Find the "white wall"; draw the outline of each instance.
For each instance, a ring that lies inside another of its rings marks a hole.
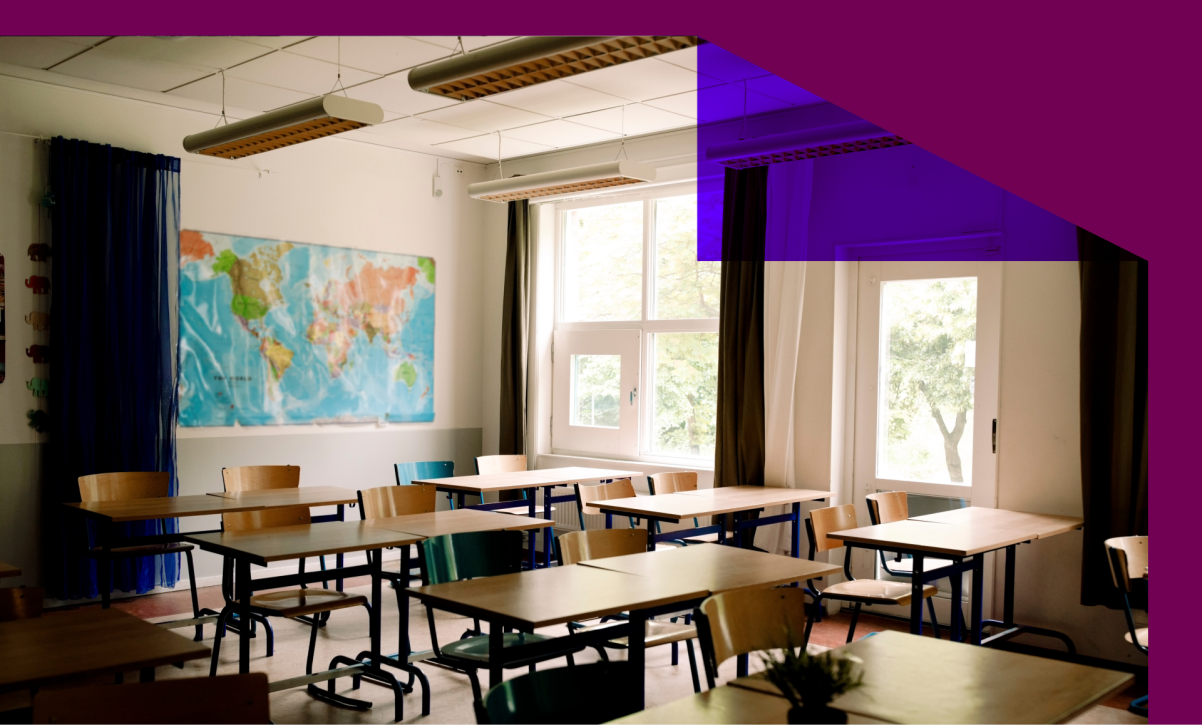
[[[353,488],[392,483],[390,463],[431,457],[455,459],[463,469],[480,450],[484,372],[484,291],[500,276],[490,268],[484,226],[486,203],[467,199],[465,184],[485,178],[485,169],[479,164],[441,159],[444,195],[434,199],[430,185],[438,160],[434,157],[338,138],[325,139],[233,162],[185,154],[180,146],[183,136],[214,126],[214,117],[203,113],[0,76],[0,131],[46,137],[58,135],[182,158],[181,228],[434,257],[437,267],[436,289],[434,422],[419,424],[183,429],[179,430],[179,466],[182,494],[219,490],[221,466],[261,463],[300,463],[304,470],[303,485],[333,484]],[[8,263],[8,380],[0,386],[0,472],[0,517],[0,560],[33,559],[27,543],[37,539],[37,476],[28,447],[39,439],[24,423],[31,399],[22,382],[34,373],[22,349],[34,341],[32,329],[22,321],[32,296],[20,282],[32,272],[25,251],[38,226],[37,202],[45,179],[46,146],[36,147],[30,138],[0,134],[0,252]],[[218,574],[217,558],[202,554],[197,563],[202,577]],[[215,527],[216,518],[183,520],[184,530]],[[24,583],[38,582],[37,563],[30,562]]]

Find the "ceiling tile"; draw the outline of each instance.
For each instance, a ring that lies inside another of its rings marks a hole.
[[[422,118],[427,119],[484,132],[489,132],[533,124],[551,119],[545,116],[492,103],[486,100],[473,100],[421,114]]]
[[[463,44],[467,52],[508,40],[518,36],[463,36]],[[457,48],[458,36],[410,36],[416,39],[448,49]]]
[[[184,37],[172,39],[164,39],[152,37],[116,37],[104,44],[105,52],[116,52],[145,58],[213,69],[230,68],[271,51],[261,46],[226,37]]]
[[[569,121],[621,134],[624,126],[627,137],[673,128],[686,127],[696,125],[694,120],[682,115],[640,104],[631,104],[625,107],[624,116],[621,107],[570,117]]]
[[[0,61],[26,67],[45,69],[85,50],[84,46],[68,43],[56,38],[44,37],[0,37]]]
[[[340,69],[333,63],[329,63],[284,51],[277,51],[238,66],[227,71],[227,75],[259,83],[315,95],[327,94],[333,91]],[[376,75],[344,66],[341,70],[341,79],[344,86],[349,87],[374,79]]]
[[[698,45],[662,54],[655,57],[665,62],[670,63],[695,72],[698,71],[697,63],[698,61]]]
[[[302,101],[312,97],[308,94],[264,85],[226,76],[225,83],[225,107],[263,112]],[[220,75],[213,75],[172,90],[167,94],[204,101],[220,106],[222,102],[222,81]]]
[[[413,117],[408,117],[362,129],[368,133],[388,136],[422,144],[432,145],[477,136],[478,132],[470,130]],[[494,156],[495,154],[495,137],[494,139]]]
[[[640,101],[685,92],[719,82],[672,64],[661,61],[655,57],[617,65],[572,76],[563,82],[588,88],[635,101]]]
[[[407,115],[420,113],[460,103],[459,101],[435,94],[423,93],[412,90],[409,86],[404,73],[380,78],[367,83],[347,88],[349,97],[374,103],[389,111]]]
[[[289,48],[288,52],[332,63],[337,63],[340,54],[343,67],[350,67],[381,74],[392,73],[450,55],[448,49],[403,36],[347,36],[340,38],[325,36],[313,38]]]
[[[235,36],[236,39],[271,49],[280,49],[303,41],[308,39],[313,36]]]
[[[556,118],[599,110],[624,104],[625,99],[581,86],[572,85],[559,80],[555,80],[511,91],[491,97],[491,102]]]
[[[438,144],[434,148],[443,149],[449,149],[478,156],[485,159],[497,159],[498,143],[497,136],[491,134]],[[509,158],[555,150],[551,147],[511,138],[501,138],[501,158]]]
[[[707,43],[697,47],[697,63],[696,72],[728,82],[736,82],[746,78],[753,78],[770,74],[770,72],[712,43]]]
[[[646,101],[647,105],[694,118],[701,123],[741,116],[744,114],[744,90],[741,83],[737,84],[725,84],[677,95]],[[753,114],[776,110],[787,107],[789,103],[748,90],[746,97],[746,114]]]
[[[578,146],[619,138],[619,134],[562,120],[555,120],[507,130],[502,132],[503,137],[549,145],[559,148]]]
[[[212,71],[105,51],[102,46],[81,54],[55,67],[52,72],[152,91],[165,91],[198,79]]]
[[[99,44],[112,36],[53,36],[53,39],[68,43],[90,47]]]
[[[794,105],[806,105],[824,102],[824,100],[786,80],[774,75],[770,75],[748,80],[747,84],[749,89],[767,96],[787,102]]]

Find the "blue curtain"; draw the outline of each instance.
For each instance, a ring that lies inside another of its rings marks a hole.
[[[99,595],[95,562],[81,554],[94,544],[94,529],[59,504],[80,500],[77,478],[82,475],[119,471],[171,471],[171,495],[177,495],[175,430],[178,402],[176,378],[180,185],[180,160],[58,137],[51,144],[52,235],[51,422],[47,475],[46,518],[51,591],[64,600]],[[174,586],[179,576],[179,555],[120,560],[114,563],[113,590],[146,592],[158,585]],[[124,523],[114,527],[114,534],[134,535],[176,532],[177,520]]]

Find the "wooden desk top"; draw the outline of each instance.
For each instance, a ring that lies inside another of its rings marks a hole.
[[[678,522],[682,519],[751,510],[767,506],[817,499],[831,496],[830,492],[813,490],[764,487],[732,487],[647,496],[641,496],[595,501],[589,504],[606,513],[639,516],[651,516],[658,519]]]
[[[266,508],[261,502],[204,495],[183,496],[114,501],[74,502],[62,505],[80,510],[90,517],[108,519],[114,522],[135,521],[253,511]]]
[[[220,532],[184,535],[184,540],[197,544],[204,550],[224,555],[246,558],[254,564],[265,565],[269,562],[409,545],[419,542],[423,537],[369,525],[365,522],[352,521],[277,527],[258,530],[234,532]]]
[[[1083,519],[1079,517],[1034,513],[976,507],[966,507],[913,518],[909,520],[995,528],[1026,535],[1028,539],[1037,538],[1044,538],[1068,532],[1082,527]]]
[[[333,486],[291,488],[228,492],[212,492],[206,495],[232,500],[255,503],[265,508],[283,507],[297,505],[318,506],[357,503],[357,491]]]
[[[208,658],[211,654],[208,646],[115,609],[83,609],[71,611],[45,614],[41,618],[16,620],[0,623],[0,681],[0,691],[24,689],[85,676],[103,675],[184,661]]]
[[[1056,723],[1065,721],[1128,684],[1133,678],[1132,674],[986,648],[886,631],[837,649],[862,659],[865,687],[838,698],[832,705],[847,712],[902,723]],[[763,692],[776,692],[775,688],[761,677],[752,676],[731,682],[734,687],[750,687]]]
[[[441,490],[477,493],[548,486],[557,486],[608,479],[633,478],[644,474],[636,471],[579,467],[556,468],[522,471],[498,474],[461,476],[446,478],[418,480],[412,483],[435,485]]]
[[[369,520],[364,523],[368,525],[428,538],[449,534],[468,532],[536,529],[552,526],[554,522],[550,520],[471,509],[459,509],[451,511],[443,511]]]
[[[702,489],[680,492],[682,495],[703,496],[718,502],[751,502],[761,506],[777,505],[828,498],[834,495],[828,491],[761,486],[735,486],[729,487]]]
[[[701,586],[654,580],[593,567],[569,565],[559,567],[411,588],[411,595],[431,605],[490,621],[497,620],[513,626],[535,628],[702,598],[709,593]]]
[[[21,576],[23,572],[19,567],[2,562],[0,562],[0,579],[11,577]]]
[[[693,723],[705,725],[768,724],[777,723],[782,725],[788,722],[789,703],[785,698],[738,687],[720,686],[712,690],[702,692],[673,702],[647,709],[613,721],[613,723],[636,723],[659,724]],[[884,721],[849,713],[847,723],[879,723]]]
[[[714,544],[700,544],[660,551],[613,557],[583,562],[580,565],[615,571],[656,580],[669,581],[703,587],[711,594],[754,588],[767,588],[841,572],[841,566]]]
[[[827,537],[850,543],[888,549],[892,547],[958,557],[963,557],[995,550],[1032,539],[1031,534],[1016,534],[1008,530],[909,520],[828,533]]]

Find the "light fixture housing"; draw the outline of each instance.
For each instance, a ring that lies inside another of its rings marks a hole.
[[[706,161],[737,169],[748,168],[770,164],[906,145],[913,143],[866,121],[856,121],[847,123],[712,145],[706,149]]]
[[[468,186],[468,191],[471,198],[501,203],[518,200],[560,195],[652,181],[656,179],[656,168],[627,160],[620,160],[587,166],[475,183]]]
[[[411,88],[460,100],[471,100],[611,66],[699,45],[704,41],[695,36],[532,36],[520,38],[422,65],[410,70],[408,77]]]
[[[188,136],[183,141],[184,149],[189,152],[229,159],[236,159],[380,123],[384,120],[384,111],[379,105],[338,95],[326,95],[285,107],[254,117]]]

